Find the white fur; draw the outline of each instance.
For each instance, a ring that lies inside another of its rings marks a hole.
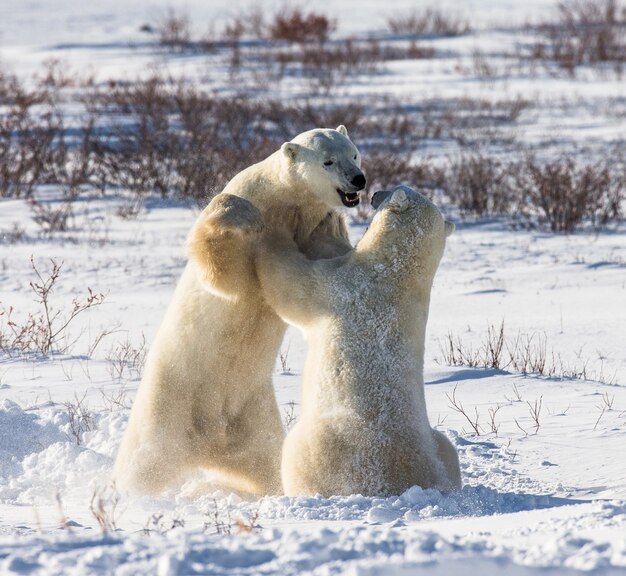
[[[267,300],[283,318],[304,330],[309,347],[304,376],[301,417],[284,442],[282,466],[283,487],[287,495],[338,494],[360,493],[368,495],[399,494],[413,485],[448,490],[460,487],[460,472],[457,454],[452,444],[429,424],[424,395],[423,372],[424,344],[431,285],[445,246],[445,237],[453,230],[430,201],[407,187],[390,193],[379,209],[370,227],[353,252],[331,260],[311,262],[302,256],[287,238],[275,237],[265,242],[257,261],[257,269]]]
[[[351,249],[343,217],[333,210],[342,204],[335,188],[347,186],[358,169],[360,158],[344,127],[341,131],[318,129],[300,135],[263,161],[239,173],[200,215],[188,239],[189,260],[147,359],[145,371],[116,463],[114,477],[119,488],[154,495],[194,468],[201,467],[221,472],[224,487],[257,494],[280,493],[280,454],[284,433],[272,386],[271,374],[286,326],[263,300],[253,264],[253,254],[263,231],[285,233],[311,258],[336,256]],[[328,157],[336,158],[337,168],[329,172],[324,165]]]

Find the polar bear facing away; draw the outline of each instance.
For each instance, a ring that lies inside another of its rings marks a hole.
[[[335,130],[317,129],[301,134],[265,160],[239,173],[200,215],[188,238],[189,260],[147,358],[145,370],[118,455],[113,476],[120,490],[154,495],[194,469],[203,468],[219,473],[219,487],[255,494],[280,494],[280,455],[284,435],[271,377],[286,325],[263,300],[252,257],[262,231],[282,233],[295,240],[296,247],[311,258],[336,256],[350,250],[345,223],[337,208],[359,204],[358,192],[366,183],[360,168],[361,156],[342,125]]]
[[[402,187],[392,192],[377,192],[372,204],[380,205],[370,227],[353,252],[331,260],[309,262],[284,238],[274,237],[263,243],[256,265],[267,301],[285,320],[304,329],[309,348],[304,373],[301,417],[285,440],[282,461],[283,488],[287,495],[337,494],[398,495],[413,485],[450,491],[461,486],[459,463],[455,448],[444,435],[431,428],[426,411],[423,377],[424,342],[432,282],[444,250],[445,240],[454,228],[428,199],[408,188]]]

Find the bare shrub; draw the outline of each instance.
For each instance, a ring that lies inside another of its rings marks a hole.
[[[281,374],[286,375],[291,374],[291,370],[289,366],[289,362],[288,360],[290,348],[290,344],[288,344],[286,348],[280,350],[279,355],[279,360],[281,367]]]
[[[43,89],[48,89],[52,92],[57,92],[65,88],[74,88],[87,85],[93,82],[93,77],[89,75],[80,76],[70,71],[62,61],[56,58],[49,58],[44,61],[41,73],[38,73],[35,78],[37,86]]]
[[[370,118],[366,111],[366,107],[358,102],[346,104],[337,104],[328,100],[320,102],[307,97],[306,99],[288,104],[276,101],[267,102],[263,111],[263,117],[276,127],[278,140],[292,138],[294,134],[316,127],[325,126],[333,127],[343,124],[347,126],[351,133],[356,132],[361,139],[370,133]]]
[[[43,203],[31,197],[28,202],[30,208],[33,215],[32,218],[40,227],[41,231],[44,236],[51,236],[59,232],[66,232],[69,228],[69,221],[74,217],[73,208],[73,204],[71,201],[57,202],[47,202]]]
[[[190,44],[191,38],[189,17],[183,13],[178,13],[170,8],[166,17],[157,29],[160,44],[168,48],[179,49],[186,47]]]
[[[162,512],[155,512],[147,520],[143,530],[144,534],[148,536],[154,532],[163,535],[177,528],[183,528],[185,525],[185,520],[177,515],[168,519]]]
[[[502,407],[502,404],[497,404],[495,408],[488,408],[489,422],[490,432],[497,436],[500,428],[500,423],[498,423],[496,418],[499,411]]]
[[[565,363],[553,350],[547,354],[547,337],[535,334],[518,334],[514,337],[506,336],[503,321],[500,326],[488,325],[486,335],[476,347],[449,332],[443,343],[441,341],[439,361],[452,366],[468,366],[474,368],[492,368],[504,370],[510,368],[523,374],[534,374],[542,376],[570,379],[594,379],[601,382],[607,381],[602,371],[596,372],[588,371],[586,363],[581,366],[572,366]],[[515,387],[516,401],[521,401],[521,396]]]
[[[503,321],[498,328],[491,324],[487,328],[487,336],[482,344],[479,348],[475,349],[465,344],[458,338],[449,333],[444,346],[440,344],[440,348],[446,363],[452,365],[466,365],[472,367],[479,367],[501,369],[505,368],[511,363],[510,359],[506,359],[504,355],[505,348],[504,323]]]
[[[461,401],[456,397],[457,385],[455,385],[451,396],[446,393],[446,396],[450,403],[451,408],[463,416],[470,426],[475,435],[481,435],[481,428],[479,423],[480,419],[478,410],[476,406],[474,408],[474,414],[472,415],[465,409]]]
[[[406,47],[399,47],[381,43],[375,39],[357,40],[349,38],[321,45],[303,44],[294,48],[270,50],[260,53],[267,62],[278,64],[277,80],[290,76],[302,78],[312,88],[328,93],[334,88],[343,84],[351,77],[360,76],[370,76],[380,72],[383,64],[389,61],[432,57],[434,53],[433,49],[419,47],[414,42]]]
[[[72,527],[74,524],[66,514],[60,492],[56,492],[55,498],[57,505],[57,511],[59,515],[59,528],[67,531],[72,533]],[[37,521],[39,524],[39,520],[37,517]]]
[[[429,102],[428,122],[425,126],[430,129],[430,137],[441,138],[447,136],[457,141],[462,147],[473,148],[478,145],[493,144],[500,142],[511,143],[514,139],[514,134],[503,130],[515,124],[522,112],[530,106],[530,101],[521,98],[498,100],[494,101],[486,99],[472,98],[463,98],[451,101],[447,101],[442,104],[435,102]]]
[[[604,406],[599,406],[600,413],[594,425],[593,430],[594,431],[596,430],[598,425],[600,422],[606,411],[606,407]]]
[[[212,506],[205,513],[207,519],[204,523],[204,531],[212,534],[225,535],[231,534],[233,523],[230,509],[227,502],[223,501],[221,506],[215,497],[212,502]]]
[[[151,78],[133,85],[111,86],[92,93],[89,97],[94,114],[101,117],[112,114],[120,121],[114,123],[96,144],[96,151],[102,172],[102,177],[110,184],[117,185],[143,195],[153,191],[165,196],[169,194],[172,176],[170,113],[173,105],[162,79]]]
[[[106,359],[107,360],[109,372],[112,378],[119,381],[125,378],[140,378],[147,351],[145,337],[143,334],[141,340],[137,346],[127,337],[124,341],[116,343],[110,351]]]
[[[534,432],[536,435],[540,427],[540,419],[542,407],[542,396],[541,396],[532,403],[529,401],[526,402],[528,406],[530,415],[533,421],[535,428]]]
[[[448,37],[457,36],[470,32],[471,28],[469,22],[465,20],[458,15],[431,8],[428,8],[420,12],[415,11],[390,17],[387,20],[387,26],[389,30],[395,34],[421,36],[425,35],[434,36],[444,36]]]
[[[135,220],[141,212],[144,206],[144,197],[142,193],[137,193],[130,197],[116,209],[116,215],[125,220]]]
[[[463,342],[458,336],[456,337],[450,332],[449,332],[444,343],[439,342],[440,354],[445,364],[453,366],[466,366],[474,368],[483,366],[480,350],[476,350],[469,344]]]
[[[89,184],[94,184],[96,179],[96,143],[95,124],[96,120],[93,114],[89,114],[81,119],[80,128],[70,139],[61,119],[57,125],[57,133],[49,154],[47,181],[51,183],[55,183],[60,185],[64,196],[69,200],[75,199],[80,193],[82,187]]]
[[[449,200],[463,211],[481,216],[486,215],[514,215],[528,223],[546,223],[553,232],[569,233],[575,231],[585,220],[598,229],[621,216],[621,205],[625,196],[626,180],[619,170],[620,159],[579,165],[572,158],[564,157],[546,162],[539,162],[533,155],[528,155],[524,161],[503,161],[480,152],[463,154],[457,159],[450,160],[441,173],[440,183]]]
[[[105,298],[103,294],[94,293],[91,288],[87,288],[88,293],[84,300],[76,298],[72,301],[71,307],[65,312],[55,309],[52,304],[51,295],[59,279],[62,265],[57,263],[54,259],[50,259],[50,269],[46,272],[40,271],[31,255],[31,266],[37,279],[29,284],[36,298],[35,302],[39,305],[39,310],[34,313],[28,313],[22,321],[14,320],[14,307],[0,307],[0,317],[4,318],[4,326],[0,326],[0,350],[9,354],[16,351],[21,353],[34,352],[45,354],[55,351],[66,351],[72,343],[67,342],[68,334],[68,328],[77,317],[86,311],[102,304]],[[65,340],[64,344],[60,343]]]
[[[269,33],[271,38],[277,40],[282,40],[293,43],[299,43],[316,42],[321,45],[328,40],[330,36],[336,29],[336,22],[319,13],[311,12],[307,14],[303,13],[300,9],[295,8],[289,10],[277,13],[269,26]]]
[[[92,413],[89,410],[85,402],[86,392],[80,398],[75,393],[73,401],[69,401],[64,403],[69,419],[69,432],[71,437],[79,446],[83,444],[83,437],[85,433],[94,429],[95,425]]]
[[[487,80],[491,80],[495,78],[497,71],[492,58],[477,48],[472,49],[472,62],[474,74],[479,78]]]
[[[511,367],[517,372],[524,374],[546,374],[548,369],[547,364],[547,337],[543,334],[518,334],[514,340],[507,341],[507,350],[510,360]]]
[[[615,398],[615,395],[611,395],[606,391],[601,395],[602,401],[602,406],[603,406],[608,410],[613,410],[613,406]]]
[[[118,508],[120,497],[117,491],[114,483],[101,488],[96,488],[93,493],[90,504],[90,511],[92,515],[96,520],[103,534],[116,531],[117,530]]]
[[[260,5],[251,5],[242,10],[232,21],[226,24],[225,29],[232,28],[238,28],[242,30],[245,35],[255,38],[264,38],[268,33],[268,26],[263,9]]]
[[[345,41],[331,46],[319,47],[303,46],[295,51],[284,51],[272,56],[279,59],[285,75],[290,64],[295,66],[290,73],[300,75],[312,87],[327,93],[336,86],[344,82],[347,77],[361,74],[366,75],[376,73],[381,60],[381,52],[377,43],[373,42],[369,45],[358,45],[350,40]]]
[[[284,414],[284,426],[286,430],[291,429],[297,420],[295,413],[295,401],[291,401],[287,403],[287,408],[285,408],[283,412]]]
[[[13,222],[11,227],[7,229],[0,230],[0,238],[5,245],[10,245],[18,243],[24,241],[27,237],[26,231],[22,225],[18,222]]]
[[[14,78],[7,79],[0,77],[0,104],[6,107],[0,117],[0,197],[32,197],[36,187],[42,184],[59,184],[67,198],[76,198],[81,185],[89,183],[93,176],[94,160],[93,156],[94,118],[89,117],[84,120],[78,130],[72,130],[72,138],[67,137],[70,132],[65,126],[63,113],[57,107],[63,90],[69,86],[86,87],[90,81],[61,72],[57,63],[52,62],[45,69],[46,75],[33,78],[32,87],[26,88]]]
[[[519,177],[520,192],[525,201],[526,210],[530,214],[539,211],[553,232],[573,232],[587,217],[594,226],[600,227],[620,215],[621,202],[624,198],[625,184],[623,177],[612,175],[610,165],[603,162],[578,166],[572,158],[563,158],[543,164],[538,163],[532,156],[525,164],[523,173]]]
[[[27,90],[14,78],[0,84],[0,101],[6,108],[0,116],[0,197],[30,197],[36,185],[45,179],[53,143],[59,132],[61,120],[54,110],[49,93],[46,89]]]
[[[120,387],[114,390],[108,391],[103,388],[99,389],[104,407],[111,412],[118,410],[126,410],[130,408],[132,404],[131,400],[128,397],[128,391],[123,383]]]
[[[534,58],[553,61],[573,74],[576,67],[582,64],[593,64],[607,62],[624,63],[626,59],[626,7],[620,0],[574,0],[558,3],[558,17],[557,22],[541,25],[538,30],[542,37],[532,46],[532,54]]]
[[[407,152],[382,151],[376,150],[368,153],[366,166],[367,174],[367,182],[366,191],[370,192],[382,189],[387,189],[403,183],[410,183],[411,186],[428,190],[438,185],[441,180],[441,174],[437,168],[427,161],[414,161],[411,154]]]
[[[515,187],[515,181],[512,177],[515,165],[510,163],[506,164],[495,158],[479,152],[460,155],[459,159],[451,162],[447,167],[445,173],[445,190],[451,202],[465,212],[470,212],[479,216],[498,214],[507,214],[513,211],[518,197]]]
[[[258,522],[260,514],[259,510],[256,510],[251,513],[245,517],[241,517],[237,518],[235,522],[235,526],[236,532],[240,534],[253,533],[257,533],[262,530],[262,526]]]
[[[245,167],[269,154],[277,144],[261,123],[263,107],[244,97],[222,98],[200,92],[190,86],[170,83],[158,76],[133,85],[108,88],[92,96],[93,105],[98,115],[114,114],[119,120],[107,128],[108,133],[99,140],[97,155],[103,169],[103,178],[111,185],[130,190],[143,197],[156,192],[163,197],[191,198],[200,204],[207,202],[215,193],[219,192],[231,177]]]

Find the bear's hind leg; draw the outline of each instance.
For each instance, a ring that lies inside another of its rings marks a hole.
[[[461,479],[459,459],[456,448],[444,434],[436,430],[432,430],[434,438],[436,442],[438,455],[444,465],[445,470],[447,474],[447,481],[449,485],[449,489],[453,490],[460,489],[462,485]]]
[[[280,478],[280,461],[284,432],[272,385],[268,384],[250,398],[236,416],[230,418],[226,431],[227,442],[217,451],[208,449],[198,464],[204,468],[217,470],[223,480],[223,485],[239,492],[245,492],[261,495],[273,495],[282,494],[282,486]]]
[[[125,438],[118,454],[113,475],[113,479],[118,490],[138,494],[155,496],[174,484],[189,468],[192,459],[190,455],[180,444],[176,445],[172,442],[162,441],[156,438],[146,441],[137,435],[132,435],[128,438]]]

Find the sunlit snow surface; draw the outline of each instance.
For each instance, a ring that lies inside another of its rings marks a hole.
[[[626,574],[626,231],[621,224],[599,235],[584,231],[571,236],[512,230],[507,221],[458,222],[457,232],[451,237],[433,288],[426,352],[426,394],[431,423],[448,434],[460,452],[464,489],[448,496],[414,487],[398,497],[270,498],[247,502],[231,494],[206,492],[211,480],[201,474],[159,498],[122,498],[114,511],[106,485],[138,382],[130,377],[116,378],[107,359],[118,342],[151,342],[184,264],[184,238],[198,211],[172,204],[149,203],[137,221],[122,221],[114,215],[114,201],[94,200],[77,207],[73,229],[56,240],[42,240],[23,201],[0,201],[0,231],[19,221],[26,229],[26,239],[13,245],[0,244],[0,301],[19,310],[32,309],[30,255],[43,267],[50,256],[64,264],[55,303],[63,307],[88,287],[106,294],[105,305],[84,316],[72,328],[72,355],[0,360],[0,574],[6,574],[399,574]],[[583,147],[615,139],[624,126],[622,116],[595,112],[611,99],[623,107],[623,83],[610,80],[584,81],[518,79],[486,83],[462,79],[455,71],[474,46],[495,50],[509,27],[550,14],[549,2],[442,2],[461,10],[486,30],[458,39],[436,41],[466,56],[414,63],[401,61],[366,86],[358,82],[350,90],[406,93],[430,98],[486,95],[539,97],[547,106],[528,112],[526,139],[540,143],[548,136],[570,140]],[[101,74],[133,77],[155,59],[154,51],[136,29],[168,11],[165,2],[109,2],[87,7],[84,2],[0,2],[0,61],[26,76],[50,56]],[[588,380],[524,376],[513,371],[446,367],[440,351],[448,332],[477,347],[484,341],[488,326],[503,323],[510,338],[520,334],[546,339],[547,351],[573,372],[586,370]],[[275,387],[282,411],[297,413],[306,345],[292,328],[285,338],[289,374],[277,364]],[[385,16],[378,2],[332,2],[343,31],[382,30]],[[195,25],[236,12],[243,2],[186,2]],[[88,409],[90,424],[77,444],[65,403],[79,401]],[[471,418],[478,414],[481,435],[474,435],[467,420],[449,406],[453,390]],[[90,510],[100,499],[114,528],[103,534]],[[160,63],[180,73],[192,73],[199,65],[191,57]],[[89,359],[88,347],[103,329],[114,329]],[[536,429],[530,409],[541,399],[540,428]],[[567,102],[568,112],[558,116],[555,101]],[[350,227],[354,242],[363,234],[364,226]],[[496,407],[497,435],[491,431],[490,414]],[[398,10],[413,4],[399,1]]]

